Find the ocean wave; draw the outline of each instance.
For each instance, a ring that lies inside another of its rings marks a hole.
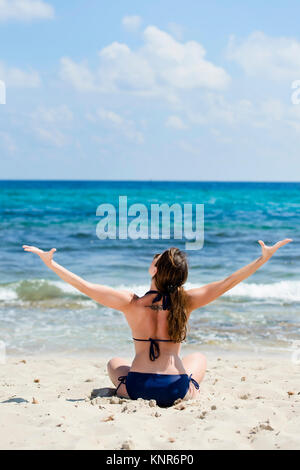
[[[261,300],[293,303],[294,302],[300,302],[300,281],[286,280],[288,281],[281,281],[267,284],[261,283],[262,284],[252,283],[242,283],[232,289],[224,294],[227,299],[240,300]],[[122,284],[115,287],[121,289],[128,289],[134,291],[137,295],[141,296],[149,289],[149,285],[135,285],[127,286]],[[186,283],[185,288],[190,289],[201,287],[201,284],[191,283]]]
[[[61,281],[51,281],[42,279],[40,280],[25,280],[10,284],[0,285],[0,305],[11,306],[26,306],[29,304],[32,306],[37,305],[38,307],[49,308],[59,307],[62,308],[77,308],[96,307],[97,304],[71,286]]]
[[[231,297],[240,297],[249,299],[266,300],[285,302],[300,302],[300,281],[286,280],[268,284],[248,283],[241,283],[225,294],[225,296]]]
[[[32,303],[51,302],[56,301],[60,304],[66,302],[71,305],[78,304],[87,306],[87,302],[91,303],[92,301],[68,284],[61,281],[55,281],[42,279],[38,280],[35,279],[31,280],[24,280],[13,283],[0,285],[0,303],[5,304]],[[289,303],[300,302],[300,281],[286,280],[267,284],[263,283],[241,283],[229,291],[224,294],[226,301],[234,301],[234,302],[255,300],[277,302],[281,303],[284,302]],[[113,286],[117,289],[126,289],[135,292],[139,297],[149,290],[149,284],[133,284],[129,285],[123,284]],[[191,283],[185,285],[186,289],[201,287],[201,284]]]

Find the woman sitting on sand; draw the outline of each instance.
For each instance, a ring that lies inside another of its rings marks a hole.
[[[39,255],[43,262],[62,279],[95,301],[103,305],[123,312],[131,329],[135,347],[135,358],[131,364],[124,359],[117,357],[110,360],[107,365],[109,375],[112,382],[117,387],[116,392],[118,396],[134,399],[140,398],[156,400],[158,406],[171,406],[177,398],[197,398],[200,383],[205,375],[206,367],[206,357],[198,352],[179,358],[181,343],[186,337],[188,319],[192,311],[210,303],[251,275],[272,257],[277,250],[293,240],[285,239],[270,247],[260,240],[262,255],[256,260],[224,279],[198,288],[186,290],[183,288],[188,276],[188,267],[185,254],[177,248],[171,248],[160,254],[155,255],[149,269],[151,280],[150,290],[141,298],[127,290],[118,290],[105,286],[91,283],[77,276],[52,260],[55,249],[45,252],[35,247],[24,245],[24,250]]]

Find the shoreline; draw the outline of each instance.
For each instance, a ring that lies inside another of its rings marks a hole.
[[[247,357],[237,352],[233,354],[208,354],[208,371],[201,385],[199,399],[185,400],[169,408],[160,408],[144,400],[127,400],[112,397],[114,390],[106,371],[106,358],[97,354],[87,357],[69,357],[56,354],[40,356],[20,355],[7,357],[7,363],[0,365],[0,404],[1,408],[0,449],[155,449],[160,450],[175,449],[179,450],[196,449],[300,449],[300,365],[295,364],[287,357],[264,355]]]
[[[244,358],[259,359],[260,357],[271,358],[279,357],[287,360],[292,358],[293,351],[292,344],[289,348],[277,347],[273,347],[261,348],[257,346],[249,347],[242,347],[242,345],[235,345],[234,348],[196,345],[188,344],[190,345],[183,345],[180,352],[180,357],[198,351],[211,358],[222,355],[229,359],[234,359],[237,355]],[[11,352],[8,348],[6,351],[6,358],[18,359],[22,356],[34,359],[38,358],[42,359],[60,358],[81,359],[92,359],[98,357],[102,360],[117,356],[134,359],[134,345],[131,350],[128,349],[115,352],[115,354],[110,350],[103,348],[95,350],[84,349],[82,350],[60,350],[40,352],[41,351],[27,352]],[[300,360],[300,348],[298,348],[299,352],[299,362]]]

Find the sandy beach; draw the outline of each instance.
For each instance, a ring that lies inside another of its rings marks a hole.
[[[35,356],[8,357],[5,365],[0,365],[0,449],[155,449],[234,449],[300,449],[300,365],[293,364],[288,354],[262,357],[223,354],[219,353],[208,355],[208,372],[201,386],[201,393],[196,400],[182,401],[167,409],[158,408],[155,403],[142,400],[134,401],[112,397],[113,389],[106,371],[106,358],[91,357]]]

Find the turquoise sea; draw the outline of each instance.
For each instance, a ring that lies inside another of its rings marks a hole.
[[[293,341],[300,339],[300,183],[146,182],[0,181],[0,341],[4,341],[9,353],[93,352],[97,351],[115,354],[130,354],[133,350],[130,331],[121,313],[103,307],[88,299],[63,282],[44,266],[38,257],[22,251],[22,244],[36,245],[44,249],[57,248],[55,260],[77,274],[91,281],[118,287],[129,288],[141,296],[149,287],[148,267],[154,254],[172,245],[184,249],[186,240],[154,240],[148,239],[100,240],[95,233],[100,218],[96,214],[97,207],[104,203],[113,204],[117,209],[119,196],[127,196],[129,205],[140,203],[150,208],[151,204],[204,204],[205,221],[204,245],[201,250],[187,252],[190,268],[188,287],[198,286],[223,278],[259,256],[261,250],[256,240],[261,239],[270,244],[287,237],[293,238],[294,242],[285,247],[254,275],[216,301],[192,313],[187,346],[204,349],[215,347],[230,350],[287,350],[292,347]]]

